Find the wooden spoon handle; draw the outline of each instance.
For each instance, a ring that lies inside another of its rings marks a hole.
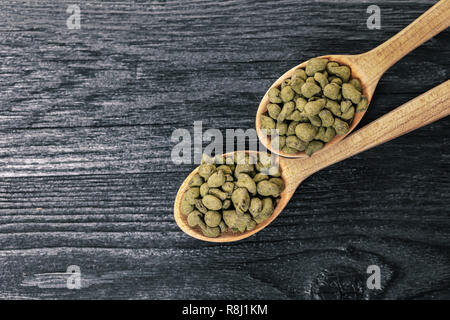
[[[298,161],[298,166],[293,163],[288,166],[295,171],[296,178],[299,182],[311,174],[323,168],[395,138],[440,119],[450,114],[450,80],[447,81],[399,107],[369,124],[346,138],[340,142],[329,147],[315,154],[309,159],[295,159],[291,161]]]
[[[379,79],[385,71],[411,51],[450,26],[450,0],[441,0],[424,13],[404,29],[388,40],[372,50],[362,54],[354,56],[358,64],[363,65],[367,75],[367,79],[362,79],[366,85],[375,87]]]

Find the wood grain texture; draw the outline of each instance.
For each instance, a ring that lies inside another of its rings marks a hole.
[[[173,202],[179,186],[194,166],[173,164],[170,158],[172,130],[180,127],[192,131],[193,121],[202,119],[204,129],[253,128],[258,103],[268,87],[285,71],[310,57],[327,54],[356,54],[370,50],[398,32],[435,3],[427,0],[362,2],[338,1],[271,1],[89,1],[81,3],[81,30],[66,29],[67,8],[72,1],[14,1],[0,2],[0,299],[112,298],[161,299],[284,299],[363,298],[372,299],[423,298],[450,299],[450,258],[449,241],[450,159],[449,118],[442,120],[318,172],[303,182],[282,214],[270,226],[251,238],[231,244],[209,244],[190,238],[178,229],[173,218]],[[365,125],[409,100],[449,79],[450,32],[446,30],[402,59],[383,76],[360,126]],[[68,265],[81,266],[83,288],[79,290],[58,289]],[[365,288],[366,268],[373,263],[381,266],[383,290],[373,291]],[[366,29],[366,7],[375,3],[382,9],[382,30]]]

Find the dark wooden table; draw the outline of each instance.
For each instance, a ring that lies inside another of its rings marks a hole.
[[[317,299],[326,298],[345,299],[450,298],[450,179],[450,119],[445,119],[321,171],[304,182],[282,214],[268,228],[246,240],[223,245],[200,242],[182,233],[174,222],[172,206],[178,187],[195,165],[175,165],[170,159],[172,132],[179,127],[192,131],[194,120],[203,120],[203,129],[252,128],[258,104],[267,87],[285,71],[300,62],[324,53],[361,53],[385,41],[428,9],[435,1],[224,1],[81,1],[81,30],[67,30],[67,7],[77,1],[12,1],[0,3],[0,298],[66,299]],[[411,53],[384,75],[361,127],[449,78],[450,34],[448,29]],[[70,264],[81,267],[82,289],[67,290],[65,271]],[[371,3],[381,7],[382,29],[370,31],[366,26],[367,8]],[[381,268],[382,290],[368,290],[366,268],[375,264]]]

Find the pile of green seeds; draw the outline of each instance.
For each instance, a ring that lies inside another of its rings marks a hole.
[[[184,194],[181,203],[181,211],[187,218],[188,225],[192,227],[199,227],[203,234],[208,237],[217,237],[228,230],[241,233],[254,229],[257,225],[271,216],[278,202],[280,193],[284,190],[284,184],[278,167],[274,163],[269,153],[247,154],[243,152],[236,152],[228,157],[223,155],[213,158],[203,157],[202,163],[198,168],[198,172],[188,183],[189,187]]]
[[[303,151],[309,156],[323,147],[325,143],[329,141],[337,135],[344,135],[348,132],[356,111],[360,112],[366,110],[368,103],[367,98],[362,95],[362,88],[359,80],[351,78],[351,71],[349,67],[323,58],[313,58],[308,61],[305,69],[296,69],[291,78],[285,79],[279,88],[272,88],[268,91],[269,103],[267,107],[267,112],[261,116],[261,129],[272,138],[272,146],[278,145],[278,149],[288,154],[292,154]]]

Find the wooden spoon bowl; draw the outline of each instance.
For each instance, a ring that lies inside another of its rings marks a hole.
[[[450,24],[450,0],[441,0],[423,14],[407,27],[384,43],[372,50],[368,52],[356,55],[326,55],[320,57],[328,59],[350,67],[352,72],[352,78],[358,79],[361,83],[363,94],[368,100],[368,106],[369,106],[379,80],[384,73],[394,64],[408,53],[449,26]],[[295,70],[306,67],[307,62],[303,62],[288,71],[272,84],[260,102],[256,115],[256,129],[258,137],[267,149],[282,156],[290,158],[298,158],[307,157],[306,152],[300,152],[293,154],[288,154],[272,148],[270,138],[261,132],[261,115],[267,112],[267,105],[269,104],[268,91],[272,88],[279,87],[284,80],[291,77]],[[367,110],[367,107],[365,111],[356,113],[348,131],[346,135],[336,136],[323,147],[324,150],[345,138],[359,123]]]
[[[197,168],[188,176],[179,189],[174,203],[174,214],[176,222],[183,231],[194,238],[211,242],[230,242],[246,238],[260,231],[272,222],[281,212],[292,197],[299,184],[312,174],[328,166],[414,130],[444,117],[450,115],[450,79],[444,83],[430,90],[424,94],[399,107],[349,136],[338,144],[334,144],[327,148],[320,150],[307,158],[278,158],[281,175],[286,187],[282,193],[273,214],[266,220],[256,226],[253,230],[242,233],[225,232],[216,238],[205,237],[198,228],[193,228],[188,225],[185,217],[181,212],[180,208],[183,195],[188,188],[188,182],[197,172]],[[254,150],[248,153],[256,153]]]
[[[180,206],[181,208],[181,201],[184,194],[189,187],[188,184],[192,177],[198,172],[198,168],[194,169],[184,181],[178,191],[175,202],[174,209],[176,222],[183,231],[193,237],[198,239],[213,242],[229,242],[244,239],[261,230],[273,221],[287,204],[292,194],[288,198],[288,188],[286,187],[284,191],[280,194],[280,198],[272,215],[264,221],[256,226],[253,230],[242,233],[233,233],[231,230],[221,234],[220,237],[212,238],[204,236],[199,227],[192,228],[187,223],[187,217],[181,213]],[[283,173],[283,168],[280,163],[280,168],[281,176],[286,186],[288,181]],[[244,151],[248,154],[260,154],[256,151]],[[227,156],[231,156],[232,152],[224,155]]]

